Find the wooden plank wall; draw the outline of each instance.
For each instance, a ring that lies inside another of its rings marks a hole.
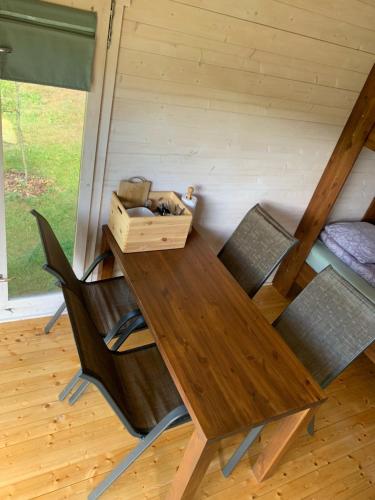
[[[198,185],[201,201],[197,221],[218,249],[249,208],[259,200],[291,230],[295,230],[369,71],[375,61],[375,0],[369,0],[206,0],[132,0],[132,5],[125,11],[102,207],[102,222],[107,220],[111,193],[121,179],[137,174],[151,178],[156,189],[172,189],[181,192],[191,183]],[[333,213],[333,217],[362,217],[374,193],[373,152],[366,149],[362,154]]]

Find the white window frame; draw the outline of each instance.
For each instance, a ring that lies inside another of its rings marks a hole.
[[[47,0],[51,3],[65,5],[86,10],[95,10],[98,14],[98,24],[97,28],[93,83],[87,98],[78,198],[76,233],[73,266],[78,276],[82,275],[85,268],[94,259],[100,212],[108,143],[117,66],[124,10],[131,0]],[[62,296],[60,292],[20,298],[8,301],[6,284],[0,282],[0,322],[33,317],[48,316],[53,314],[62,301]],[[5,228],[0,243],[0,274],[7,277],[6,260]],[[4,205],[3,181],[0,177],[0,225],[3,226],[1,216],[4,212]],[[108,48],[108,35],[111,21],[111,41]]]
[[[0,119],[0,303],[0,308],[7,306],[8,302],[8,288],[6,279],[7,277],[7,265],[6,242],[5,219],[4,179],[3,158],[3,150],[1,142],[2,138],[2,120]],[[1,100],[0,103],[0,118],[1,118],[1,111],[2,113],[1,104]]]

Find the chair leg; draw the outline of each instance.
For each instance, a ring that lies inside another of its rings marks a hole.
[[[314,436],[315,432],[315,415],[310,421],[307,427],[307,432],[312,436]]]
[[[76,402],[84,392],[86,390],[90,383],[90,382],[86,380],[81,383],[81,384],[78,388],[69,399],[68,401],[70,405],[74,405]]]
[[[109,488],[116,479],[142,454],[153,442],[146,438],[141,440],[134,450],[122,461],[118,464],[116,468],[109,474],[106,477],[88,496],[88,500],[95,500],[101,496],[107,488]]]
[[[260,426],[253,428],[242,442],[223,469],[222,470],[224,476],[227,477],[229,476],[255,440],[261,432],[264,426],[265,425],[260,425]]]
[[[187,414],[187,409],[183,405],[173,410],[156,425],[149,434],[142,438],[134,450],[127,455],[113,470],[88,496],[88,500],[95,500],[100,497],[125,470],[129,468],[134,462],[147,448],[151,446],[154,441],[175,421]]]
[[[61,305],[57,310],[54,315],[49,321],[45,327],[44,330],[45,334],[48,334],[65,309],[67,307],[66,306],[65,302],[61,304]]]
[[[60,401],[63,401],[78,382],[79,381],[82,374],[82,370],[80,368],[74,376],[65,387],[62,392],[58,395]]]

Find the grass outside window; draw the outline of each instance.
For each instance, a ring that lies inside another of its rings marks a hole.
[[[86,94],[78,91],[0,80],[2,116],[5,186],[6,228],[9,284],[9,294],[10,298],[47,292],[55,289],[54,279],[41,269],[44,259],[36,224],[29,212],[33,208],[39,211],[49,220],[70,260],[73,256],[78,191]]]

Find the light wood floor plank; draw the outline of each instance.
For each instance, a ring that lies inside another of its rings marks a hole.
[[[72,407],[58,400],[58,394],[79,366],[67,316],[61,318],[53,331],[47,337],[43,332],[46,318],[0,325],[0,499],[28,499],[37,498],[48,500],[71,499],[83,500],[88,493],[137,442],[122,427],[115,415],[95,388],[91,386],[77,404]],[[269,499],[290,500],[375,500],[375,366],[362,356],[330,386],[327,392],[329,399],[318,412],[315,438],[302,433],[274,476],[262,483],[257,483],[250,469],[264,445],[271,437],[274,424],[267,427],[261,436],[228,479],[222,476],[221,467],[231,455],[243,436],[232,436],[221,442],[219,452],[211,464],[204,478],[198,499],[233,500]],[[192,424],[187,424],[164,434],[112,487],[103,498],[129,500],[164,500],[193,429]],[[286,302],[272,287],[264,287],[255,299],[270,322],[286,307]],[[153,340],[150,333],[146,331],[137,337],[133,336],[128,347]]]
[[[12,396],[23,394],[37,390],[41,390],[49,387],[51,396],[57,396],[58,392],[61,391],[64,386],[72,377],[75,371],[71,366],[68,370],[65,370],[51,373],[47,375],[41,375],[21,380],[15,382],[11,381],[4,383],[0,383],[0,404],[2,398],[8,398]],[[78,358],[76,368],[78,370]]]

